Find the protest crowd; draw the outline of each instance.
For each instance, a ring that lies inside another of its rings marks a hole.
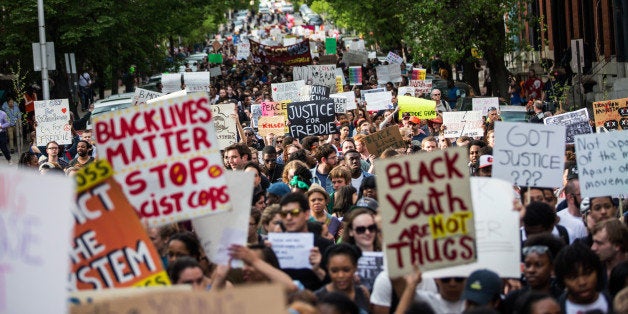
[[[63,137],[55,134],[37,112],[67,106],[67,101],[36,102],[28,142],[15,162],[10,156],[15,149],[14,129],[19,126],[21,98],[9,97],[0,112],[0,147],[7,161],[22,173],[37,174],[41,178],[70,176],[76,183],[71,250],[71,292],[120,287],[183,285],[209,295],[235,291],[252,284],[273,283],[284,313],[618,313],[628,313],[628,222],[624,213],[626,206],[628,137],[625,130],[609,131],[583,112],[547,111],[548,93],[532,70],[527,81],[512,83],[511,99],[529,112],[526,122],[502,121],[499,98],[462,95],[438,58],[424,70],[420,64],[407,64],[394,52],[383,61],[370,57],[358,41],[337,41],[338,32],[296,26],[283,14],[247,16],[248,27],[214,47],[212,55],[180,73],[164,73],[154,99],[90,120],[94,106],[83,96],[81,118],[71,112]],[[121,214],[95,227],[98,220],[125,208],[135,215]],[[613,105],[626,109],[626,99],[607,101]],[[472,100],[473,108],[460,109],[466,97]],[[435,83],[439,78],[452,83],[441,89]],[[111,250],[112,243],[127,243],[124,249]],[[74,301],[71,312],[89,305]],[[0,174],[0,187],[12,184]]]

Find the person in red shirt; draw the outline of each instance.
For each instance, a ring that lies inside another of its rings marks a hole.
[[[529,78],[525,81],[524,86],[526,100],[530,101],[531,100],[541,99],[542,95],[543,87],[543,83],[541,79],[537,77],[534,70],[530,69],[529,72]]]

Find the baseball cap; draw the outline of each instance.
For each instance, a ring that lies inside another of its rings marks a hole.
[[[502,282],[499,276],[493,271],[486,269],[481,269],[473,272],[467,279],[464,290],[462,295],[462,299],[471,301],[481,306],[488,304],[491,301],[501,293]]]
[[[267,190],[268,193],[282,197],[287,194],[291,191],[289,186],[285,183],[281,182],[276,182],[271,184]]]
[[[420,119],[418,117],[414,116],[412,116],[411,118],[410,116],[410,121],[408,122],[416,124],[420,124]]]
[[[374,199],[369,197],[362,197],[357,201],[355,205],[351,207],[351,211],[352,210],[359,208],[366,208],[371,210],[376,213],[379,206],[378,202]]]
[[[572,167],[568,168],[567,180],[578,179],[578,169],[576,165],[575,165]]]
[[[443,122],[442,117],[440,116],[436,116],[438,117],[428,120],[433,123],[442,124]]]
[[[483,168],[488,166],[492,166],[493,160],[493,156],[491,155],[481,155],[479,159],[479,168]]]

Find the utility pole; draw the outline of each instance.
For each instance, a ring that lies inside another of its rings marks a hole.
[[[43,0],[38,0],[38,18],[39,40],[41,52],[41,66],[42,80],[42,84],[43,100],[49,100],[50,98],[49,88],[47,59],[46,48],[45,22],[44,17],[44,7]]]

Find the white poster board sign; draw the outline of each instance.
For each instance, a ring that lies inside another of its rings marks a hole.
[[[282,83],[275,83],[271,84],[271,90],[272,98],[274,102],[288,101],[299,101],[301,94],[301,88],[306,85],[304,80],[297,80],[299,81],[294,81]]]
[[[13,167],[0,167],[0,237],[2,244],[0,251],[0,313],[66,313],[68,289],[69,254],[74,221],[70,209],[75,206],[74,181],[62,175],[40,175],[36,172],[18,170]],[[33,197],[33,191],[46,191],[38,197]]]
[[[357,109],[355,94],[352,90],[348,92],[330,94],[330,98],[339,97],[343,97],[347,99],[346,104],[346,110],[353,110]]]
[[[181,90],[181,73],[163,73],[161,77],[162,89],[163,94],[167,94]]]
[[[543,120],[544,124],[549,125],[564,125],[566,128],[566,143],[574,143],[574,139],[576,135],[593,133],[592,127],[589,123],[590,119],[589,118],[588,110],[586,108],[582,108],[582,109],[575,111],[565,113],[548,117]]]
[[[272,246],[271,247],[277,256],[281,269],[311,269],[311,265],[309,261],[310,250],[314,247],[314,235],[308,232],[306,233],[268,233],[268,239]]]
[[[256,128],[258,128],[258,121],[259,119],[262,115],[262,109],[260,104],[255,104],[251,105],[251,127]]]
[[[475,111],[481,111],[483,116],[486,116],[489,108],[493,107],[499,110],[499,99],[496,97],[485,97],[481,98],[476,97],[472,98],[472,110]]]
[[[495,126],[495,146],[493,152],[494,159],[492,171],[492,177],[502,179],[519,186],[554,187],[561,187],[564,167],[565,137],[565,126],[506,122],[496,121]]]
[[[35,117],[37,124],[36,140],[37,146],[46,146],[48,142],[55,141],[60,145],[72,144],[71,124],[69,124],[70,116],[69,104],[68,99],[54,99],[52,100],[34,101]]]
[[[374,111],[391,109],[393,108],[392,101],[392,93],[387,91],[383,91],[385,92],[367,93],[365,94],[366,108],[369,111]]]
[[[210,77],[214,77],[214,78],[218,77],[222,75],[222,72],[220,66],[215,66],[217,67],[212,67],[209,69]]]
[[[330,99],[331,97],[334,101],[335,107],[335,112],[338,113],[346,113],[347,111],[347,98],[342,96],[331,96],[330,94]]]
[[[376,71],[377,79],[378,84],[383,85],[389,82],[398,83],[402,81],[401,70],[399,64],[391,64],[387,65],[381,65],[376,67]]]
[[[217,139],[221,150],[237,142],[237,128],[236,124],[237,119],[232,118],[235,113],[235,104],[231,103],[225,103],[223,104],[216,104],[211,106],[213,114],[213,120]]]
[[[445,138],[456,138],[461,136],[478,137],[483,136],[484,132],[483,125],[483,121],[481,111],[462,111],[458,112],[442,112],[443,124],[446,128],[444,134]]]
[[[210,92],[210,72],[183,72],[184,79],[184,83],[188,92]]]
[[[327,65],[312,65],[296,67],[293,68],[293,80],[297,81],[301,80],[305,81],[305,85],[319,85],[329,87],[331,92],[336,92],[336,68],[335,64],[329,64]]]
[[[389,52],[385,60],[392,64],[399,64],[403,63],[403,58],[400,56],[392,52]]]
[[[626,196],[628,192],[628,166],[626,162],[628,159],[628,130],[602,133],[579,135],[575,135],[575,144],[581,193],[583,197],[610,196]]]
[[[424,272],[423,276],[427,278],[454,277],[454,276],[467,277],[475,270],[484,268],[493,270],[502,278],[520,278],[520,248],[519,213],[512,210],[514,197],[512,185],[508,182],[493,178],[471,177],[471,189],[473,204],[478,258],[476,262],[465,265]]]
[[[248,42],[241,42],[237,44],[237,51],[236,56],[237,60],[246,60],[249,58],[250,54],[250,43]]]
[[[132,104],[134,106],[141,105],[145,105],[148,100],[155,99],[155,98],[163,96],[165,94],[158,92],[140,88],[136,88],[134,94]]]

